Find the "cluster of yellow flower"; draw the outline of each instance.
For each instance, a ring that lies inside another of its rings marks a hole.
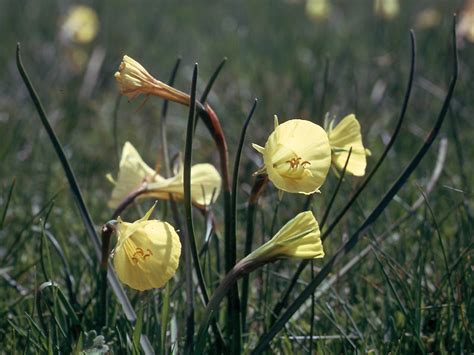
[[[254,144],[254,148],[263,155],[263,166],[255,174],[267,174],[269,179],[280,192],[297,193],[308,195],[319,191],[327,176],[331,164],[340,171],[347,163],[346,172],[356,176],[365,175],[367,150],[363,146],[360,126],[354,114],[350,114],[334,127],[334,121],[325,129],[309,120],[292,119],[280,124],[275,116],[275,126],[264,147]],[[133,223],[124,222],[119,218],[116,224],[118,239],[114,252],[114,265],[122,282],[137,290],[143,290],[162,287],[175,273],[178,265],[181,249],[180,241],[174,228],[166,222],[150,219],[153,207],[143,218]],[[115,185],[108,205],[115,209],[131,194],[139,189],[141,198],[167,199],[182,200],[184,187],[182,168],[173,177],[165,178],[145,163],[132,145],[127,141],[124,146],[117,180],[110,179]],[[242,261],[268,262],[282,258],[293,258],[306,259],[323,257],[324,253],[318,224],[312,212],[308,211],[299,214],[287,223],[267,242],[245,257]],[[121,93],[133,98],[140,94],[154,95],[183,104],[189,105],[190,96],[153,78],[138,62],[125,55],[115,76]],[[197,164],[191,168],[191,192],[193,204],[204,207],[215,202],[219,194],[222,181],[216,169],[211,164]]]

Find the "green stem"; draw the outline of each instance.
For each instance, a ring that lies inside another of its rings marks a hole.
[[[196,354],[203,354],[205,348],[207,328],[210,321],[213,317],[221,302],[228,293],[230,289],[232,289],[237,281],[243,276],[269,262],[269,260],[265,261],[249,260],[248,258],[244,258],[231,269],[224,278],[214,292],[205,310],[198,333],[196,344]]]
[[[254,234],[254,229],[255,215],[260,197],[268,183],[268,176],[266,175],[258,175],[255,180],[252,188],[248,203],[247,212],[247,216],[246,237],[244,249],[244,256],[250,255],[252,246]],[[249,294],[249,275],[245,275],[242,282],[242,310],[241,314],[242,328],[242,333],[245,334],[246,330],[246,323],[247,309]]]
[[[205,285],[203,284],[202,273],[197,255],[192,214],[191,178],[192,144],[194,132],[195,103],[197,76],[197,65],[195,63],[192,80],[191,95],[188,118],[184,159],[183,181],[184,189],[184,204],[186,224],[185,252],[186,270],[186,287],[187,309],[187,320],[186,335],[185,352],[189,354],[193,352],[194,323],[193,284],[192,276],[191,253],[194,260],[194,265],[203,294],[207,295]]]
[[[208,104],[204,105],[197,103],[197,107],[202,118],[211,133],[219,152],[221,169],[223,186],[225,230],[224,229],[225,243],[225,269],[228,273],[236,263],[236,240],[235,236],[232,232],[232,203],[228,162],[228,149],[224,134],[218,118],[216,114]],[[228,297],[228,305],[226,317],[226,330],[228,337],[232,337],[232,349],[240,348],[240,327],[236,327],[235,324],[240,324],[240,305],[237,285],[230,290]]]
[[[115,232],[115,228],[112,222],[108,222],[102,227],[101,232],[102,245],[101,252],[100,275],[99,287],[100,289],[99,312],[99,316],[98,327],[99,329],[107,324],[107,277],[109,254],[110,243],[111,237]]]

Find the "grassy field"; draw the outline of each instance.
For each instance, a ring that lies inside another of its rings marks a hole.
[[[399,134],[377,172],[341,219],[337,217],[365,179],[346,175],[332,203],[340,179],[330,171],[322,190],[310,200],[302,194],[285,194],[281,200],[274,185],[268,184],[256,206],[253,251],[300,211],[311,208],[324,231],[334,226],[324,240],[325,258],[312,261],[295,277],[300,260],[280,260],[250,272],[247,317],[237,343],[224,300],[205,340],[205,352],[253,353],[473,353],[473,243],[474,123],[474,44],[457,35],[459,76],[438,137],[411,175],[379,211],[376,207],[425,142],[441,111],[453,73],[453,13],[460,13],[464,2],[451,0],[401,1],[400,12],[389,19],[374,14],[372,1],[331,1],[331,12],[317,19],[307,14],[304,0],[194,1],[85,1],[98,14],[99,30],[92,42],[81,44],[67,39],[62,26],[72,2],[54,1],[0,1],[0,197],[0,353],[147,353],[145,335],[154,352],[180,354],[195,347],[204,313],[201,289],[182,255],[178,271],[165,288],[142,292],[124,286],[125,293],[118,297],[109,286],[103,299],[103,274],[93,244],[61,164],[14,62],[16,46],[20,41],[23,62],[76,177],[97,234],[114,212],[107,205],[113,187],[104,176],[117,174],[122,144],[130,140],[149,165],[164,164],[162,132],[162,98],[121,98],[113,76],[125,54],[137,59],[155,77],[167,83],[177,59],[181,58],[174,87],[190,93],[194,63],[198,62],[197,93],[199,98],[223,57],[228,58],[207,99],[220,119],[229,149],[231,174],[243,124],[255,99],[259,100],[243,145],[236,199],[237,260],[243,258],[248,227],[248,201],[255,179],[251,174],[262,166],[261,157],[250,144],[263,145],[273,129],[273,114],[283,121],[300,117],[322,125],[326,114],[339,119],[354,112],[361,123],[364,145],[371,150],[366,177],[373,170],[390,141],[402,111],[412,58],[410,29],[414,30],[416,41],[416,63],[411,95]],[[211,296],[225,275],[225,241],[224,199],[222,193],[209,214],[194,213],[194,232],[207,288]],[[185,154],[189,108],[170,102],[165,124],[170,158]],[[220,171],[219,156],[206,126],[199,120],[193,141],[193,163],[210,162]],[[153,217],[169,221],[188,238],[185,222],[189,205],[177,204],[179,223],[168,202],[159,201]],[[154,201],[150,199],[135,203],[121,214],[126,222],[141,218]],[[356,234],[357,242],[352,250],[328,266],[340,247]],[[130,322],[121,305],[126,295],[138,319]],[[215,330],[219,326],[226,344],[219,343]],[[210,216],[215,216],[214,228],[209,231]]]

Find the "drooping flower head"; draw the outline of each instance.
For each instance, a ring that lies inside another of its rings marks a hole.
[[[279,125],[275,115],[275,130],[269,137],[264,148],[254,143],[252,146],[263,155],[264,166],[261,171],[265,171],[272,182],[277,188],[283,191],[294,193],[310,194],[316,192],[325,180],[331,163],[331,152],[327,135],[323,128],[307,120],[299,119],[292,119]]]
[[[370,151],[366,150],[363,145],[360,125],[354,114],[350,114],[341,120],[341,122],[335,127],[333,127],[333,122],[329,125],[328,132],[329,142],[332,154],[332,162],[338,170],[342,170],[348,157],[349,151],[352,147],[352,151],[347,165],[346,172],[356,176],[361,176],[365,175],[366,164],[366,155],[370,155]]]
[[[122,283],[126,284],[132,288],[141,291],[163,287],[175,273],[178,267],[181,250],[181,244],[178,236],[174,228],[169,224],[165,222],[157,220],[149,220],[154,208],[154,205],[145,215],[144,217],[132,223],[125,222],[118,218],[116,227],[118,240],[114,251],[113,262],[119,278]]]
[[[114,184],[114,188],[108,204],[110,208],[117,208],[122,201],[131,193],[143,186],[144,190],[139,196],[139,198],[169,199],[180,200],[184,199],[183,171],[181,167],[175,176],[169,178],[165,178],[157,173],[157,172],[146,164],[131,143],[126,142],[123,148],[117,180],[115,182],[110,176],[109,178]],[[207,206],[215,202],[219,196],[221,185],[221,177],[213,165],[209,164],[197,164],[191,167],[191,197],[194,204],[200,206]]]
[[[319,226],[312,212],[306,211],[299,214],[288,222],[275,234],[273,238],[258,248],[246,257],[244,259],[245,262],[250,261],[272,261],[283,258],[302,259],[312,259],[325,257],[322,243],[320,237],[320,231]]]
[[[125,55],[119,67],[119,71],[115,73],[114,77],[117,81],[121,93],[132,99],[140,94],[153,95],[158,96],[162,98],[180,103],[184,105],[189,105],[190,96],[156,79],[139,63],[130,57]]]

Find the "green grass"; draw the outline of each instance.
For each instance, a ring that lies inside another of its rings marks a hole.
[[[463,1],[402,1],[401,15],[387,22],[372,15],[372,1],[334,1],[331,18],[317,23],[305,16],[303,1],[220,1],[177,4],[172,1],[131,3],[124,1],[86,2],[98,11],[101,27],[96,41],[82,48],[88,56],[103,49],[104,60],[89,92],[82,90],[86,70],[72,65],[69,47],[59,41],[59,24],[68,7],[61,1],[32,1],[1,2],[0,7],[0,68],[0,247],[0,353],[71,353],[106,345],[116,353],[141,353],[140,335],[145,333],[156,353],[183,353],[186,339],[186,271],[184,257],[175,278],[163,289],[141,293],[124,288],[139,320],[131,325],[112,291],[107,292],[107,325],[100,327],[100,265],[63,171],[14,63],[16,42],[21,42],[23,61],[71,165],[97,232],[113,213],[106,205],[112,189],[104,174],[118,170],[117,146],[129,139],[152,166],[162,148],[160,124],[162,101],[152,97],[139,109],[141,100],[121,100],[115,116],[118,91],[113,76],[124,53],[136,58],[155,76],[167,82],[177,57],[183,58],[174,86],[189,93],[194,62],[200,63],[196,91],[199,98],[208,80],[224,56],[228,59],[207,100],[219,116],[226,135],[232,169],[243,124],[256,97],[259,102],[247,133],[241,157],[236,211],[237,260],[244,256],[248,198],[260,160],[250,146],[251,141],[263,145],[273,126],[273,113],[282,121],[299,116],[322,124],[326,112],[341,117],[354,111],[361,122],[365,144],[372,150],[368,171],[374,167],[395,127],[401,109],[410,67],[410,28],[415,30],[417,47],[416,70],[412,95],[398,138],[371,182],[324,242],[326,257],[303,270],[287,301],[290,306],[338,249],[363,223],[418,150],[435,121],[447,91],[452,70],[451,14],[460,10]],[[473,43],[465,42],[459,46],[459,78],[442,130],[423,160],[375,223],[363,232],[354,250],[338,262],[316,290],[313,303],[309,296],[271,342],[270,349],[277,353],[352,353],[356,351],[383,353],[469,353],[474,351],[472,325],[473,320],[472,237],[474,230],[472,197],[474,88]],[[250,352],[271,328],[273,308],[283,296],[300,262],[284,260],[266,266],[250,274],[246,332],[241,335],[242,352]],[[252,251],[304,207],[306,197],[286,194],[280,202],[275,187],[268,186],[257,207]],[[206,252],[199,258],[210,295],[225,275],[222,196],[213,208],[217,223]],[[168,143],[171,157],[185,149],[188,110],[170,103],[167,119]],[[219,158],[211,137],[200,120],[192,145],[193,162],[211,162],[219,169]],[[325,228],[331,224],[363,179],[346,176],[329,212]],[[320,223],[339,180],[331,173],[321,192],[310,203]],[[442,14],[440,23],[431,29],[415,28],[417,13],[431,5]],[[193,285],[195,329],[197,333],[204,310],[197,282]],[[204,241],[206,220],[196,212],[193,219],[198,253]],[[146,201],[123,212],[126,220],[138,219],[152,201]],[[173,222],[173,214],[169,205],[159,202],[155,216]],[[226,337],[225,305],[223,301],[217,323]],[[185,208],[178,204],[182,225],[176,227],[184,231]]]

